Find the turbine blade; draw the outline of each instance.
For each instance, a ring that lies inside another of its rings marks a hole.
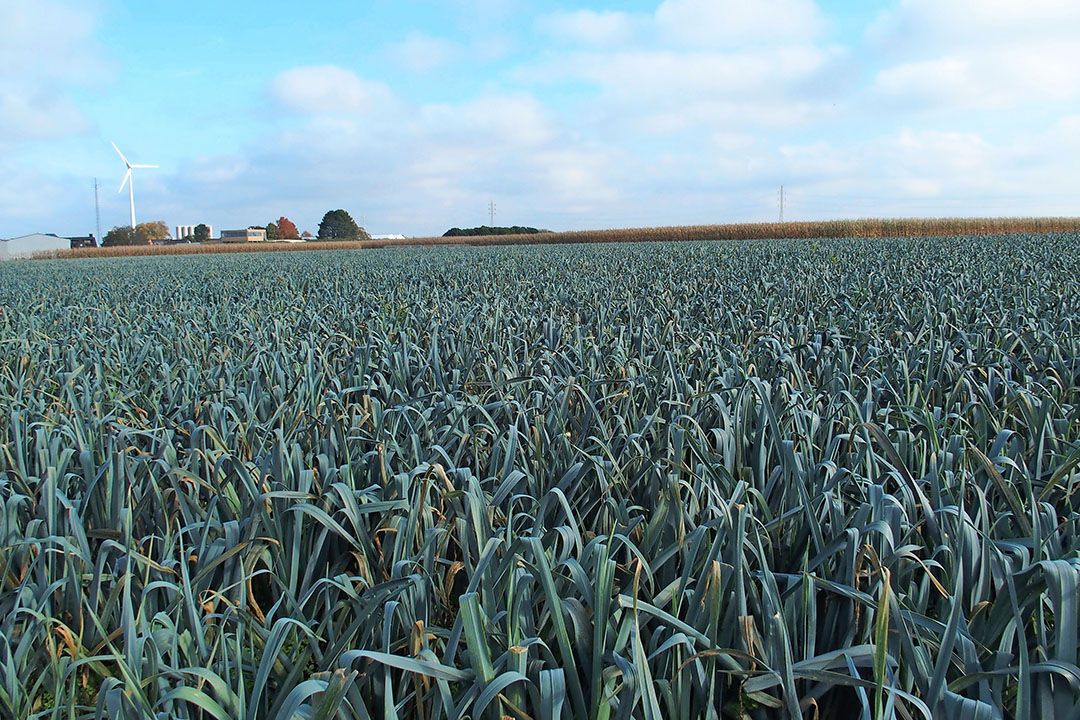
[[[118,193],[121,193],[130,180],[132,175],[131,169],[129,169],[125,174],[121,184],[118,190]]]
[[[114,149],[124,163],[130,169],[131,165],[115,143],[111,143]]]
[[[161,167],[157,165],[139,164],[135,164],[130,166],[131,168],[140,169],[156,169]]]

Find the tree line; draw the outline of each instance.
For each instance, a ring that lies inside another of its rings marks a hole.
[[[344,209],[336,209],[324,214],[316,235],[306,231],[300,232],[294,222],[282,215],[276,222],[271,222],[264,226],[259,225],[249,226],[249,229],[265,229],[267,240],[335,240],[350,241],[371,239],[369,234],[357,224],[350,214]],[[115,246],[150,245],[170,240],[169,228],[163,220],[140,223],[134,228],[127,226],[118,226],[111,229],[103,238],[102,245],[106,247]],[[209,226],[200,223],[194,229],[193,235],[175,240],[193,242],[206,242],[211,240]]]
[[[444,233],[443,237],[472,237],[489,236],[512,235],[522,235],[548,233],[552,231],[530,227],[518,226],[503,227],[481,226],[479,227],[462,229],[455,227]]]

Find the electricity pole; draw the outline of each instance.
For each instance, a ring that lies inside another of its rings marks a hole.
[[[494,227],[494,218],[496,214],[496,204],[493,200],[489,202],[489,207],[490,225]]]
[[[102,241],[101,234],[100,206],[99,201],[98,182],[97,178],[94,178],[95,207],[96,225],[96,242],[100,245]]]
[[[785,199],[784,186],[781,184],[779,194],[779,222],[782,223],[784,222],[784,213]]]

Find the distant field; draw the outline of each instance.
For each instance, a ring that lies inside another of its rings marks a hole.
[[[1080,234],[995,237],[447,248],[6,264],[0,273],[0,718],[375,718],[476,719],[1075,718],[1080,710]]]
[[[1080,232],[1080,218],[957,218],[953,219],[866,219],[811,222],[734,224],[603,230],[516,235],[457,237],[434,237],[376,241],[243,244],[212,243],[203,245],[137,246],[73,250],[50,254],[45,257],[68,258],[158,255],[184,255],[213,253],[302,251],[337,249],[369,249],[399,246],[463,245],[474,246],[499,245],[597,243],[660,241],[706,241],[776,239],[971,236]]]

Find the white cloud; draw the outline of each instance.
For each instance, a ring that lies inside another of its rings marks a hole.
[[[219,157],[198,158],[175,173],[156,173],[140,191],[169,221],[198,217],[219,226],[240,226],[288,215],[309,230],[329,207],[346,207],[374,231],[422,233],[487,222],[486,203],[498,201],[498,223],[567,228],[755,220],[775,217],[779,184],[787,186],[788,217],[1054,213],[1071,212],[1077,173],[1072,160],[1080,150],[1080,50],[1071,35],[1080,24],[1080,2],[977,0],[900,0],[847,47],[836,41],[831,20],[812,0],[655,0],[652,12],[573,10],[530,18],[524,0],[486,0],[493,15],[485,19],[475,3],[455,0],[446,37],[402,30],[397,42],[372,50],[362,75],[345,65],[298,66],[271,79],[266,95],[289,115],[253,129],[242,148]],[[33,66],[34,48],[24,44],[31,10],[4,10],[11,24],[21,17],[20,51],[0,45],[0,61],[22,63],[15,72],[0,64],[0,135],[8,122],[26,139],[70,132],[79,116],[68,92],[81,51],[93,57],[92,18],[71,20],[62,48]],[[33,175],[0,155],[0,168],[21,181],[0,180],[0,213],[44,213],[41,197],[61,209],[85,188],[46,168]],[[427,83],[394,89],[376,75],[389,58],[398,68],[444,76],[466,92],[450,101],[435,102],[417,95]],[[511,31],[487,32],[511,16],[518,20]],[[21,186],[40,182],[42,192],[30,198]],[[486,62],[505,53],[517,66]]]
[[[897,132],[878,133],[859,141],[837,141],[782,148],[777,161],[788,184],[790,215],[797,217],[979,215],[983,216],[1071,214],[1073,200],[1067,188],[1075,174],[1070,157],[1080,146],[1075,130],[1080,129],[1080,118],[1053,123],[1025,137],[993,138],[973,130],[900,128]]]
[[[916,131],[904,128],[895,139],[896,165],[926,175],[970,175],[977,178],[977,173],[990,169],[992,149],[986,140],[978,133],[949,131]]]
[[[877,73],[873,88],[877,95],[909,109],[1016,108],[1032,102],[1066,102],[1080,97],[1080,47],[1074,39],[1080,24],[1080,4],[1072,0],[1028,0],[1022,3],[1003,0],[903,0],[880,17],[868,31],[871,47],[887,59],[888,65]]]
[[[55,211],[56,205],[63,202],[64,195],[62,184],[57,179],[10,162],[0,162],[0,217],[9,222],[21,218],[42,218]],[[0,238],[12,236],[16,234],[0,226]]]
[[[569,62],[580,76],[598,84],[605,92],[646,101],[665,101],[692,105],[703,99],[745,100],[754,99],[765,101],[770,98],[784,102],[792,85],[821,71],[831,58],[827,52],[810,46],[776,47],[767,53],[747,51],[720,52],[660,50],[635,51],[601,55],[571,57]]]
[[[541,18],[538,24],[541,30],[557,38],[574,43],[593,46],[606,46],[622,44],[632,39],[642,23],[642,17],[618,11],[601,12],[590,10],[578,10],[557,13]]]
[[[269,90],[271,97],[284,108],[300,114],[345,114],[368,113],[382,109],[393,101],[393,95],[385,85],[363,79],[352,71],[333,65],[297,67],[281,73],[271,81]]]
[[[624,132],[663,136],[692,131],[707,133],[794,126],[829,115],[840,83],[822,82],[843,59],[834,49],[805,45],[778,45],[765,50],[733,49],[727,51],[681,50],[668,47],[562,53],[522,72],[522,78],[546,83],[585,82],[596,88],[597,95],[589,101],[577,122],[594,125],[597,132]]]
[[[924,107],[939,108],[1012,108],[1036,102],[1065,102],[1080,96],[1080,47],[1044,43],[1040,46],[1035,45],[1015,47],[999,46],[993,51],[979,49],[961,54],[953,54],[898,64],[884,69],[877,75],[873,89],[880,95],[909,109]]]
[[[880,42],[900,41],[900,49],[909,44],[918,47],[927,42],[938,43],[956,42],[975,43],[1005,38],[1035,35],[1043,39],[1072,39],[1080,19],[1080,5],[1072,0],[1026,0],[1022,3],[1011,0],[899,0],[896,5],[883,13],[869,28],[870,37]]]
[[[425,107],[419,112],[425,133],[453,144],[483,147],[487,145],[521,147],[534,147],[555,140],[555,132],[547,112],[533,96],[523,94],[479,97],[456,105],[433,105]]]
[[[185,170],[185,175],[192,180],[199,183],[211,185],[216,184],[226,184],[238,181],[249,168],[249,162],[244,158],[239,156],[210,158],[206,157],[194,159]]]
[[[859,157],[843,148],[838,148],[824,141],[801,145],[782,145],[779,149],[779,159],[782,164],[784,177],[796,182],[801,178],[817,180],[823,177],[842,177],[860,172],[862,169]]]
[[[90,124],[73,101],[55,89],[40,87],[27,87],[17,83],[6,83],[0,78],[0,145],[7,142],[58,138],[85,131]]]
[[[956,57],[944,57],[931,60],[924,60],[896,65],[880,72],[876,79],[876,89],[886,95],[903,98],[909,100],[918,98],[925,102],[946,102],[961,97],[977,98],[978,94],[973,82],[971,63],[967,59]]]
[[[709,47],[742,47],[774,44],[778,42],[804,42],[816,36],[824,26],[823,15],[813,0],[699,0],[664,0],[656,11],[656,21],[661,33],[671,41]]]
[[[36,77],[47,77],[72,81],[86,81],[102,70],[103,66],[94,47],[93,34],[96,28],[95,2],[73,3],[54,0],[35,0],[31,2],[0,2],[0,70],[5,74],[31,73]]]
[[[172,198],[187,198],[220,225],[261,222],[285,213],[305,227],[313,226],[329,206],[344,207],[358,215],[368,215],[372,229],[407,233],[430,232],[455,225],[480,224],[487,200],[497,196],[500,208],[499,220],[511,224],[540,224],[539,213],[568,212],[613,198],[611,152],[579,140],[533,95],[521,93],[490,93],[450,104],[413,105],[400,98],[389,96],[384,112],[370,113],[365,102],[351,103],[331,114],[311,112],[298,116],[290,127],[257,141],[239,157],[204,159],[177,174],[170,190]],[[334,79],[333,87],[352,85],[356,74],[319,71],[313,86],[322,87],[328,77]],[[325,91],[306,98],[302,107],[330,102]],[[294,85],[278,77],[272,83],[271,95]],[[290,70],[281,76],[291,80],[306,76]],[[178,201],[174,213],[186,214]]]
[[[419,33],[411,33],[403,40],[390,46],[389,51],[390,56],[395,62],[416,73],[427,73],[450,63],[459,58],[463,52],[463,48],[459,45],[446,39]]]
[[[663,0],[653,13],[637,13],[577,11],[543,17],[541,27],[583,47],[577,50],[555,52],[518,70],[517,77],[524,81],[549,84],[584,83],[596,88],[579,119],[599,132],[664,136],[689,133],[739,132],[756,126],[787,127],[831,114],[836,95],[850,84],[844,50],[821,40],[826,20],[813,0],[759,0],[750,4],[736,0]]]
[[[93,37],[96,25],[93,2],[79,6],[53,0],[38,0],[34,2],[0,2],[0,145],[23,141],[60,138],[85,131],[90,125],[68,93],[71,89],[95,84],[109,68],[101,59]]]

